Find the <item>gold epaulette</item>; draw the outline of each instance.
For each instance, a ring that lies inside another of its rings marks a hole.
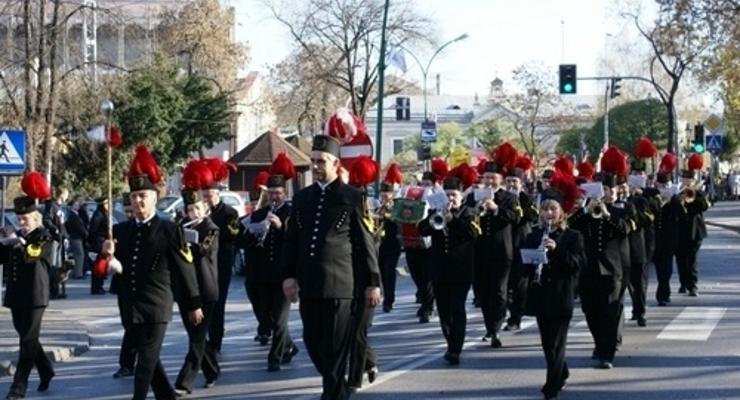
[[[470,223],[477,235],[481,235],[482,234],[482,230],[479,223],[475,222],[476,221],[471,221]]]
[[[655,215],[653,213],[649,212],[645,212],[645,213],[652,223],[654,221],[655,217]]]
[[[31,243],[26,246],[26,254],[31,258],[38,258],[41,256],[42,250],[42,245],[40,244],[35,244]]]
[[[179,250],[180,254],[186,262],[191,263],[193,262],[193,257],[191,249],[188,247],[184,248],[180,248]]]
[[[523,216],[523,210],[520,205],[517,205],[515,208],[516,211],[519,219],[521,219]]]

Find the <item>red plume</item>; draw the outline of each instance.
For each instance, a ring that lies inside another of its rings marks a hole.
[[[268,180],[270,175],[268,171],[267,170],[263,170],[258,173],[255,179],[254,186],[254,191],[258,191],[262,189],[261,187],[263,187],[267,186]]]
[[[478,159],[478,163],[476,167],[476,170],[479,175],[481,175],[485,173],[485,168],[487,160],[485,157],[481,157]]]
[[[281,175],[287,180],[294,178],[296,176],[296,172],[295,167],[292,161],[290,160],[285,152],[280,152],[277,156],[268,170],[269,175]]]
[[[191,160],[185,167],[182,172],[182,183],[185,188],[192,190],[199,190],[210,187],[213,182],[213,174],[204,160],[198,159],[194,160]]]
[[[145,145],[139,145],[135,151],[135,155],[130,167],[128,175],[130,177],[140,175],[147,175],[151,182],[155,185],[162,181],[162,176],[156,161],[150,153],[148,149]]]
[[[697,170],[701,170],[703,167],[704,160],[702,156],[698,154],[695,153],[690,156],[687,161],[688,169],[693,171]]]
[[[444,177],[448,175],[449,171],[449,167],[445,160],[436,158],[431,161],[431,171],[434,176],[436,182],[441,181]]]
[[[659,172],[664,173],[672,173],[675,169],[678,163],[677,156],[670,152],[664,154],[659,167]]]
[[[392,163],[389,167],[384,180],[385,183],[394,184],[401,184],[403,181],[403,175],[399,167],[396,163]]]
[[[655,145],[650,138],[644,136],[637,141],[635,148],[635,156],[638,158],[650,158],[654,157],[657,153],[657,149]]]
[[[571,211],[575,205],[575,201],[579,194],[579,189],[572,174],[563,173],[562,171],[556,170],[550,182],[550,186],[560,191],[563,195],[563,201],[561,205],[564,211],[567,213]]]
[[[31,198],[41,200],[45,200],[51,197],[51,189],[44,176],[40,172],[32,171],[26,173],[23,177],[21,183],[21,188],[26,195]]]
[[[351,112],[348,108],[342,107],[337,110],[327,121],[324,128],[324,133],[328,135],[336,138],[343,144],[351,142],[355,137],[360,136],[367,135],[367,129],[363,121]]]
[[[349,182],[354,185],[360,187],[364,187],[377,180],[379,171],[378,164],[371,158],[367,156],[360,156],[352,165],[349,174]]]
[[[220,182],[226,179],[229,175],[230,171],[236,172],[237,168],[233,163],[226,162],[221,159],[217,158],[210,158],[205,160],[209,168],[212,172],[214,177],[214,182]]]
[[[517,160],[517,156],[518,154],[516,148],[508,142],[504,142],[493,150],[492,156],[494,161],[500,165],[506,170],[510,170],[513,169]]]
[[[561,155],[554,163],[554,168],[555,170],[567,175],[573,176],[573,172],[575,167],[573,160],[569,156],[565,155]]]
[[[578,165],[579,177],[581,177],[590,180],[593,178],[594,170],[593,166],[589,160],[585,160]]]
[[[109,144],[112,148],[116,148],[120,146],[123,142],[122,135],[120,131],[117,127],[111,126],[110,131],[110,135]]]
[[[449,175],[458,177],[462,181],[464,188],[468,188],[477,182],[479,178],[478,172],[474,169],[470,167],[467,163],[462,163],[451,171]]]
[[[529,156],[525,154],[518,156],[515,165],[516,168],[519,168],[526,172],[527,171],[528,171],[533,167],[533,163]]]
[[[610,146],[604,153],[601,160],[601,167],[602,171],[616,175],[622,176],[626,176],[629,171],[627,160],[623,152],[615,146]]]

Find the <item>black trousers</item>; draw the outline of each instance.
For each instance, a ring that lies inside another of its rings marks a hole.
[[[150,385],[157,400],[171,400],[175,399],[175,394],[160,360],[160,353],[167,326],[167,323],[135,323],[132,327],[134,334],[138,358],[135,370],[133,400],[142,400],[146,399]]]
[[[129,303],[118,296],[117,302],[122,325],[124,330],[119,357],[119,367],[126,368],[133,370],[135,366],[136,354],[136,348],[133,329],[132,330],[133,313]]]
[[[582,276],[579,285],[579,293],[582,309],[586,317],[587,323],[595,344],[594,352],[599,360],[613,361],[616,349],[621,311],[621,305],[619,293],[620,289],[614,287],[620,283],[615,281],[612,276]]]
[[[104,286],[105,278],[101,278],[95,277],[94,273],[92,274],[91,275],[91,293],[92,293],[100,289],[104,289]]]
[[[208,336],[209,340],[209,345],[216,351],[220,353],[225,330],[225,310],[232,273],[232,268],[235,258],[235,249],[233,244],[220,244],[218,255],[218,272],[219,298],[214,307],[212,320],[210,324]]]
[[[400,256],[401,251],[400,248],[386,249],[381,243],[378,261],[379,265],[383,288],[383,306],[388,308],[392,307],[395,301],[395,295],[397,275],[396,270]]]
[[[202,310],[205,318],[198,326],[194,325],[189,321],[188,312],[184,307],[178,307],[182,320],[184,326],[187,332],[189,341],[189,349],[182,367],[175,382],[175,387],[184,389],[191,391],[195,379],[199,370],[202,370],[207,381],[212,381],[218,378],[220,371],[217,358],[214,349],[206,345],[206,341],[209,325],[215,303],[207,303],[202,306]]]
[[[697,289],[698,275],[697,255],[703,241],[691,241],[687,240],[680,242],[676,251],[676,262],[680,281],[682,286],[688,290]]]
[[[355,304],[355,313],[353,316],[353,330],[350,348],[349,377],[348,376],[349,385],[357,388],[361,387],[364,373],[374,368],[377,364],[377,355],[368,342],[368,330],[372,323],[375,308],[369,307],[366,304],[365,299],[358,299]]]
[[[288,323],[290,308],[290,303],[285,297],[282,291],[282,283],[267,283],[245,283],[245,288],[253,308],[253,310],[258,321],[258,333],[263,334],[268,336],[272,335],[272,341],[270,350],[268,354],[268,364],[273,363],[279,364],[286,353],[290,352],[294,344],[288,330]]]
[[[571,317],[560,317],[537,316],[537,324],[539,329],[542,347],[546,359],[547,367],[546,381],[542,389],[542,393],[548,397],[555,397],[562,387],[569,376],[569,372],[565,357],[566,352],[567,335]]]
[[[648,266],[645,264],[640,264],[632,263],[630,274],[630,278],[628,286],[629,291],[632,301],[632,315],[638,318],[640,317],[644,318],[646,311],[646,298],[648,283]]]
[[[433,312],[434,300],[434,294],[430,274],[429,256],[430,252],[428,249],[409,248],[405,250],[407,264],[412,278],[417,288],[417,296],[421,305],[417,313],[420,316],[424,314],[429,315]]]
[[[508,293],[508,285],[512,262],[509,260],[498,260],[494,262],[490,259],[476,258],[475,279],[479,287],[479,292],[477,298],[480,304],[487,332],[493,334],[499,332],[506,316]]]
[[[322,400],[343,400],[349,398],[348,384],[346,378],[347,359],[350,337],[352,330],[352,299],[311,299],[301,298],[300,303],[300,310],[303,326],[303,338],[308,353],[315,367],[322,377]]]
[[[13,394],[23,397],[26,392],[30,373],[34,366],[35,366],[41,380],[48,379],[55,375],[51,362],[46,356],[43,348],[39,341],[40,328],[45,307],[35,307],[31,308],[11,308],[12,321],[15,329],[19,336],[19,355],[16,370],[11,387],[8,394]]]
[[[447,351],[454,354],[460,354],[462,350],[465,338],[467,317],[466,312],[465,303],[471,284],[469,283],[452,283],[434,282],[434,288],[441,329],[447,343]]]
[[[658,284],[656,290],[656,300],[668,302],[670,299],[671,291],[670,286],[670,282],[673,271],[673,251],[669,249],[657,248],[654,255],[654,264],[655,264],[657,280]]]
[[[509,318],[507,322],[511,324],[519,324],[524,314],[526,300],[528,280],[528,274],[521,262],[519,249],[515,249],[514,260],[513,260],[508,282],[508,300]]]

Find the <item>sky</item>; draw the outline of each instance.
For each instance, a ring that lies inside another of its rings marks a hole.
[[[443,43],[464,33],[470,35],[467,39],[450,45],[437,57],[430,68],[428,87],[434,87],[434,74],[441,74],[441,93],[460,95],[487,94],[490,82],[496,77],[500,77],[506,85],[511,80],[511,71],[517,66],[530,61],[542,61],[555,72],[559,63],[575,63],[578,67],[578,76],[592,76],[597,73],[596,61],[607,45],[625,26],[626,22],[615,15],[621,0],[415,0],[417,10],[431,18],[435,22],[439,42]],[[252,60],[246,70],[266,71],[266,65],[277,63],[288,55],[291,39],[286,30],[273,19],[260,0],[228,0],[224,2],[235,7],[237,17],[236,40],[249,43]],[[421,82],[421,70],[410,57],[406,57],[408,70],[404,77]],[[578,87],[578,94],[603,94],[603,87],[581,81]],[[416,55],[423,60],[428,59],[432,52],[421,49]]]

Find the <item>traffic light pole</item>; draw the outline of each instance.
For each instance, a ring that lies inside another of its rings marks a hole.
[[[606,85],[604,100],[604,105],[605,109],[604,116],[604,143],[602,152],[607,150],[609,145],[609,110],[610,86],[608,82]]]

